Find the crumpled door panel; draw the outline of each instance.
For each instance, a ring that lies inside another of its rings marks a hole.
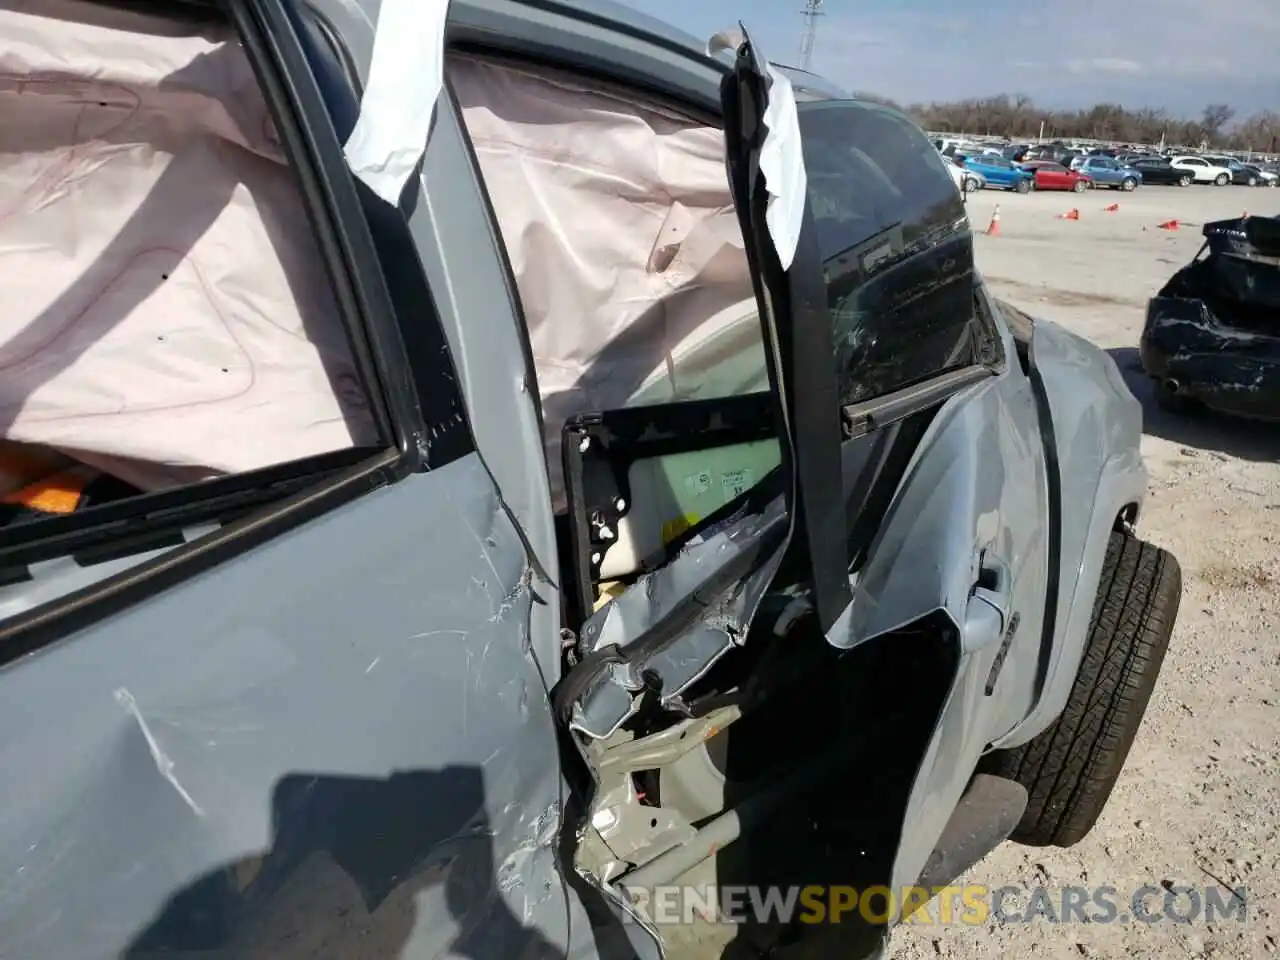
[[[854,601],[827,636],[833,645],[848,649],[940,612],[950,622],[960,654],[957,673],[911,793],[894,870],[894,885],[913,883],[935,845],[986,745],[1024,717],[1034,699],[1043,628],[1048,557],[1046,478],[1035,409],[1025,376],[1011,369],[955,396],[940,410],[921,443],[853,588]],[[911,683],[911,677],[885,678],[885,682]]]
[[[660,700],[670,702],[745,638],[749,624],[778,567],[788,523],[784,499],[776,497],[759,513],[746,513],[690,545],[668,565],[647,575],[591,616],[580,631],[584,649],[591,651],[557,690],[557,710],[573,729],[594,740],[609,736],[633,713],[648,682],[660,682]]]

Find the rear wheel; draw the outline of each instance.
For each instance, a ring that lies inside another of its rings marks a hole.
[[[1121,189],[1126,192],[1130,192],[1134,190],[1137,184],[1135,180],[1131,178],[1125,178],[1121,184]]]
[[[1015,187],[1016,192],[1020,194],[1025,194],[1029,192],[1031,188],[1030,180],[1024,179],[1019,179],[1016,184]]]
[[[1081,180],[1077,180],[1073,187],[1074,192],[1081,193],[1085,192],[1088,185],[1087,181]]]
[[[989,771],[1023,784],[1029,795],[1028,807],[1012,839],[1033,846],[1070,846],[1084,838],[1096,823],[1116,782],[1141,723],[1169,643],[1181,598],[1181,573],[1177,560],[1168,552],[1120,531],[1111,533],[1084,652],[1065,710],[1056,722],[1025,745],[989,755],[983,764]]]
[[[1251,187],[1256,187],[1259,182],[1258,178],[1255,176],[1250,176],[1247,181],[1247,185]]]
[[[1219,174],[1214,181],[1215,185],[1220,186],[1226,186],[1230,179],[1227,174]]]
[[[1188,187],[1192,182],[1192,178],[1188,175],[1184,175],[1179,179],[1178,184],[1181,187]]]

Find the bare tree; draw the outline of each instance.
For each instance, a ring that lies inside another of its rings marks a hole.
[[[1207,137],[1212,140],[1216,140],[1226,126],[1235,116],[1235,110],[1226,104],[1210,104],[1203,109],[1201,120],[1201,124]]]
[[[1209,104],[1197,119],[1178,118],[1161,109],[1149,108],[1134,109],[1104,103],[1080,110],[1048,110],[1040,108],[1024,93],[991,97],[913,105],[904,108],[927,129],[950,133],[993,134],[1019,139],[1036,138],[1043,120],[1047,135],[1062,138],[1082,138],[1135,143],[1157,143],[1163,138],[1170,144],[1196,145],[1205,140],[1220,148],[1276,152],[1280,139],[1280,114],[1265,110],[1237,122],[1234,109],[1225,104]],[[871,97],[877,101],[893,103],[885,97]]]

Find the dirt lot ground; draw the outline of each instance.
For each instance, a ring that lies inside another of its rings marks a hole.
[[[1008,885],[1046,888],[1056,897],[1064,887],[1115,887],[1122,905],[1142,885],[1244,886],[1248,893],[1247,921],[1138,924],[1029,923],[899,928],[890,955],[906,959],[1014,957],[1254,958],[1280,955],[1280,537],[1280,426],[1168,415],[1156,407],[1135,355],[1147,297],[1201,245],[1200,226],[1207,221],[1252,213],[1280,213],[1280,189],[1150,186],[1129,194],[1106,191],[1017,195],[985,191],[969,197],[974,228],[985,230],[995,204],[1001,208],[1001,237],[979,237],[979,265],[998,295],[1035,315],[1058,321],[1110,351],[1147,411],[1143,450],[1151,475],[1150,496],[1139,528],[1145,537],[1175,552],[1184,570],[1181,616],[1146,721],[1103,818],[1091,836],[1071,850],[1025,848],[1006,843],[961,880],[994,889]],[[1157,229],[1157,223],[1178,218],[1178,232]],[[1056,219],[1074,206],[1081,213],[1078,221]]]

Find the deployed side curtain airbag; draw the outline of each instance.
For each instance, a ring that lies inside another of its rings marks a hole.
[[[463,57],[451,58],[446,73],[459,101],[513,269],[531,342],[545,415],[551,483],[557,506],[564,504],[559,447],[561,427],[572,414],[630,405],[767,390],[768,386],[751,278],[727,178],[722,131],[556,73]]]
[[[302,202],[245,54],[230,29],[202,28],[72,0],[32,0],[0,11],[0,381],[0,437],[52,446],[147,489],[205,476],[245,471],[377,440]]]

